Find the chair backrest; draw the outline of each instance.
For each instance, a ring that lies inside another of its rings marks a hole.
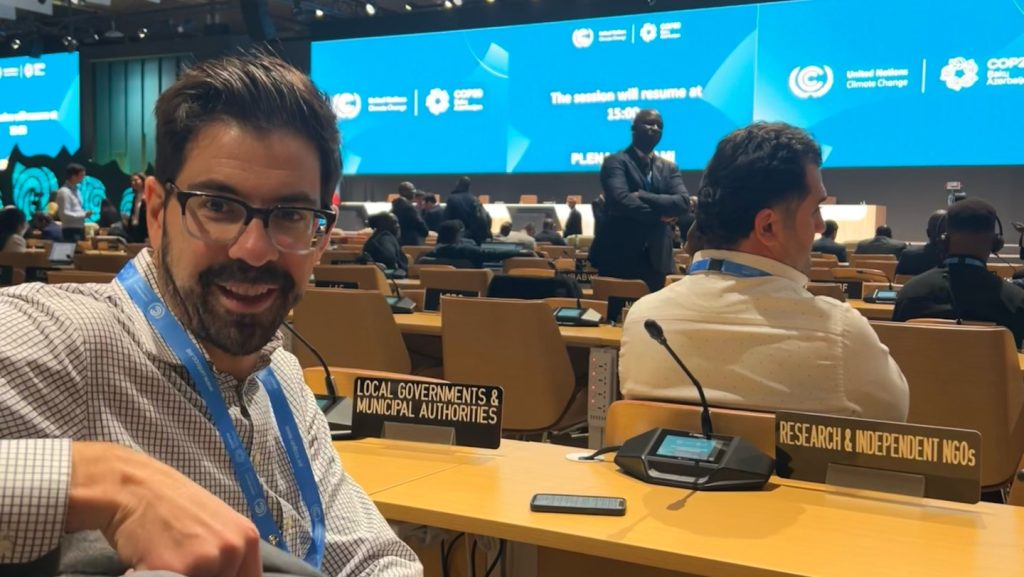
[[[538,275],[524,274],[496,274],[489,284],[486,296],[492,298],[521,299],[536,300],[554,297],[574,298],[581,295],[579,287],[574,278],[567,275],[555,275],[553,271],[537,270]],[[525,271],[529,273],[532,269],[514,269],[513,273]],[[539,273],[553,273],[548,276],[539,276]]]
[[[435,383],[447,383],[447,381],[433,378],[407,374],[363,369],[357,369],[328,366],[335,385],[336,394],[343,397],[354,397],[355,381],[358,377],[367,377],[381,379],[410,380]],[[303,376],[306,384],[313,393],[322,395],[326,394],[326,387],[323,368],[318,366],[303,368]]]
[[[538,204],[538,196],[534,194],[522,194],[519,200],[519,204]]]
[[[389,204],[395,200],[400,197],[400,195],[396,193],[391,193],[387,195],[386,200]]]
[[[582,195],[567,195],[565,201],[567,205],[570,200],[574,200],[577,204],[582,204],[583,202]]]
[[[547,269],[554,270],[551,261],[545,258],[529,257],[512,257],[503,260],[503,272],[507,273],[512,270],[519,268],[540,269]]]
[[[882,260],[862,258],[857,260],[857,264],[851,264],[851,268],[874,270],[881,271],[885,276],[886,280],[895,280],[895,272],[898,262],[894,260]]]
[[[889,283],[889,277],[882,271],[874,269],[846,268],[833,268],[831,271],[833,279],[837,281],[851,281],[872,282]]]
[[[391,287],[382,270],[375,265],[316,265],[313,271],[316,286],[320,288],[343,288],[375,291],[387,295],[392,294]]]
[[[440,270],[456,270],[454,266],[441,264],[409,264],[408,278],[413,279],[419,279],[421,271],[429,269]]]
[[[149,246],[145,243],[128,243],[125,248],[127,253],[130,257],[133,257]]]
[[[1016,267],[1011,264],[1005,263],[988,263],[987,267],[989,271],[994,273],[1004,279],[1012,279],[1014,274],[1020,267]]]
[[[901,286],[905,284],[911,280],[915,275],[897,274],[895,276],[894,283],[900,284]]]
[[[553,261],[553,263],[556,271],[566,271],[571,272],[576,270],[576,260],[573,258],[558,258]]]
[[[513,276],[520,276],[540,278],[554,278],[557,272],[553,269],[527,268],[515,268],[509,270],[506,274]]]
[[[594,310],[601,314],[602,318],[607,318],[608,302],[591,299],[580,299],[578,302],[581,307],[585,309],[589,308]],[[553,310],[561,307],[572,308],[577,308],[577,300],[572,298],[551,297],[543,299]]]
[[[375,291],[309,288],[294,310],[294,328],[321,353],[329,365],[404,373],[411,371],[411,360],[401,333],[382,294]],[[294,346],[294,351],[303,367],[318,366],[317,359],[302,346]]]
[[[577,250],[574,247],[557,245],[545,244],[537,243],[537,251],[545,253],[548,259],[554,260],[557,259],[566,258],[573,259]]]
[[[115,273],[119,272],[130,259],[127,253],[101,253],[85,252],[76,255],[74,258],[74,266],[76,270],[95,272],[102,272]]]
[[[1012,484],[1007,501],[1007,504],[1017,506],[1024,506],[1024,481],[1018,478],[1015,478]],[[1024,458],[1022,458],[1021,462],[1018,466],[1018,470],[1024,469]]]
[[[890,254],[875,254],[857,253],[855,252],[849,255],[851,266],[858,267],[862,266],[859,262],[866,261],[878,261],[897,262],[898,258],[894,255]]]
[[[489,204],[490,202],[490,196],[486,194],[481,194],[483,195],[478,195],[478,201],[482,204]]]
[[[832,268],[828,268],[812,267],[808,276],[811,281],[826,283],[834,280]]]
[[[816,296],[825,296],[833,298],[842,302],[845,302],[846,296],[840,284],[827,282],[820,283],[816,282],[809,282],[806,288],[807,288],[808,292]]]
[[[896,284],[891,284],[887,282],[864,282],[862,286],[862,294],[865,296],[870,296],[877,290],[891,290],[898,291],[902,289],[902,285]]]
[[[1013,335],[1003,327],[951,326],[870,321],[882,343],[886,345],[907,379],[910,389],[910,409],[908,422],[922,424],[976,430],[982,434],[982,486],[991,488],[1005,486],[1014,475],[1024,447],[1024,385]]]
[[[503,431],[547,431],[559,424],[577,394],[572,365],[549,306],[541,301],[445,298],[442,308],[442,338],[444,377],[451,382],[502,386],[504,390]]]
[[[920,318],[910,319],[904,322],[911,324],[935,325],[950,326],[984,326],[993,327],[997,325],[993,322],[964,320],[958,323],[955,319],[933,318],[926,318]]]
[[[108,283],[113,281],[117,274],[115,273],[69,270],[52,270],[47,272],[47,284],[54,284],[79,283]]]
[[[426,291],[425,304],[424,310],[439,311],[441,295],[472,297],[486,296],[493,275],[492,271],[485,269],[455,269],[451,270],[437,269],[422,269],[420,273],[421,287]]]
[[[643,281],[637,280],[632,280],[595,276],[592,280],[593,297],[597,300],[607,301],[611,297],[620,297],[630,299],[638,299],[650,293],[648,286]]]
[[[819,253],[812,253],[811,258],[812,266],[818,266],[818,262],[824,263],[820,266],[830,267],[838,265],[839,260],[837,256],[833,254]]]
[[[414,263],[424,254],[434,249],[434,246],[420,245],[408,245],[402,247],[402,250],[406,256],[409,263]]]
[[[362,246],[341,245],[342,248],[333,249],[324,251],[319,262],[322,265],[336,265],[355,264],[363,254]]]
[[[606,423],[604,446],[619,445],[630,438],[655,428],[664,428],[701,433],[700,416],[701,406],[638,400],[617,400],[609,406]],[[749,442],[768,455],[775,455],[775,413],[718,408],[711,408],[711,415],[716,433],[740,437]]]
[[[39,238],[26,238],[26,249],[37,249],[45,251],[49,253],[52,247],[53,241]]]
[[[685,275],[679,274],[671,274],[666,276],[665,282],[665,286],[668,286],[676,282],[685,278]]]

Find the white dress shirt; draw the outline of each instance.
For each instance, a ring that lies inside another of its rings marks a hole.
[[[132,448],[170,465],[247,517],[249,510],[220,437],[203,400],[183,364],[143,317],[118,282],[103,284],[46,285],[25,284],[0,291],[0,449],[0,564],[30,562],[60,546],[61,573],[98,573],[77,564],[98,550],[116,565],[117,558],[98,531],[64,535],[70,476],[71,440],[108,441]],[[304,440],[324,509],[327,530],[322,573],[328,577],[344,575],[407,577],[422,576],[422,568],[412,551],[395,535],[361,487],[346,474],[331,443],[327,423],[305,382],[296,357],[282,349],[280,333],[261,350],[257,372],[269,364],[280,382]],[[225,373],[215,371],[231,419],[263,486],[269,509],[291,552],[302,558],[310,546],[311,523],[277,429],[266,392],[254,376],[240,382]],[[155,288],[155,266],[147,249],[133,260],[140,273]]]
[[[77,186],[73,187],[67,184],[57,190],[58,218],[62,224],[62,228],[73,229],[84,229],[86,216],[86,212],[83,206]]]
[[[827,297],[815,297],[806,291],[807,276],[775,260],[735,251],[707,250],[696,254],[694,262],[709,258],[727,260],[761,270],[770,276],[742,277],[711,271],[691,274],[664,289],[640,299],[630,309],[624,327],[620,357],[620,387],[625,398],[691,403],[700,402],[693,384],[662,347],[648,336],[643,326],[646,319],[656,319],[663,328],[668,341],[703,386],[711,406],[755,410],[790,410],[905,422],[909,404],[908,386],[903,374],[865,318],[851,306]]]

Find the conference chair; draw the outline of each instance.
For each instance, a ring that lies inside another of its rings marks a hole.
[[[386,200],[389,204],[400,197],[400,195],[396,193],[391,193],[387,195]]]
[[[542,243],[538,243],[536,247],[537,252],[546,254],[547,258],[553,260],[564,258],[573,259],[577,250],[569,246],[555,245]]]
[[[293,327],[318,350],[329,365],[353,368],[408,373],[411,369],[411,360],[401,333],[383,295],[376,291],[337,289],[309,288],[294,310]],[[319,366],[319,362],[301,343],[295,342],[292,347],[302,367]]]
[[[492,271],[485,269],[457,269],[453,270],[435,269],[426,269],[420,271],[421,286],[426,292],[424,310],[435,311],[439,310],[442,295],[469,297],[478,297],[486,295],[493,275]]]
[[[406,256],[409,263],[415,263],[421,256],[434,249],[434,246],[420,245],[409,245],[401,247],[403,252]]]
[[[888,285],[890,278],[882,271],[874,269],[846,268],[831,268],[832,279],[836,281],[850,281],[871,282],[884,283]]]
[[[929,318],[921,318],[911,319],[903,322],[910,324],[936,325],[949,326],[983,326],[992,327],[997,326],[995,322],[983,321],[963,320],[959,322],[955,319],[935,318]]]
[[[509,274],[503,274],[495,275],[488,286],[486,296],[492,298],[537,300],[554,297],[574,298],[581,295],[580,288],[573,277],[566,275],[556,275],[554,270],[528,269],[515,269]]]
[[[125,246],[125,250],[128,255],[133,258],[139,254],[143,250],[149,246],[145,243],[129,243]]]
[[[592,235],[571,235],[566,238],[567,245],[572,247],[579,251],[587,251],[593,242],[594,236]]]
[[[903,372],[910,386],[910,409],[908,422],[913,423],[976,430],[982,434],[981,468],[981,482],[983,489],[1002,489],[1008,486],[1016,473],[1024,448],[1024,387],[1018,355],[1012,335],[1005,327],[941,325],[871,321],[872,326]]]
[[[890,290],[897,291],[901,290],[903,285],[886,282],[864,282],[862,292],[863,296],[870,296],[877,290]]]
[[[361,259],[363,252],[361,246],[357,249],[350,248],[346,249],[334,249],[325,251],[321,256],[319,264],[324,265],[338,265],[355,264]]]
[[[819,296],[824,296],[836,299],[841,302],[845,302],[846,296],[841,285],[829,282],[809,282],[806,288],[812,295]]]
[[[558,258],[553,261],[555,270],[562,272],[572,272],[576,270],[576,260],[573,258]]]
[[[113,281],[116,277],[116,273],[69,270],[51,270],[47,272],[47,284],[54,284],[89,283],[108,283]]]
[[[534,194],[522,194],[519,199],[519,204],[538,204],[538,196]]]
[[[896,274],[894,279],[894,283],[902,286],[911,280],[915,275]]]
[[[1011,486],[1007,500],[1007,504],[1017,506],[1024,506],[1024,482],[1018,477],[1016,477]],[[1018,470],[1024,470],[1024,458],[1022,458],[1021,462],[1018,466]]]
[[[503,260],[503,272],[508,273],[512,270],[520,268],[535,269],[545,269],[554,270],[551,261],[545,258],[531,257],[512,257]]]
[[[412,279],[419,279],[422,271],[427,269],[442,270],[456,270],[454,266],[439,264],[410,264],[409,266],[407,278]]]
[[[0,252],[0,286],[10,286],[20,284],[27,281],[37,280],[38,271],[44,270],[50,267],[49,258],[49,253],[39,250],[34,250],[19,253],[9,252]]]
[[[624,322],[626,312],[635,301],[649,293],[649,289],[644,281],[595,276],[591,279],[592,295],[594,299],[608,302],[608,321],[618,323]]]
[[[988,263],[987,267],[989,271],[996,274],[1002,278],[1009,280],[1013,278],[1014,273],[1018,270],[1024,270],[1024,267],[1020,266],[1015,266],[1005,263]]]
[[[833,256],[835,255],[828,255],[833,257],[832,259],[820,258],[811,257],[811,268],[827,268],[831,269],[839,266],[838,259]]]
[[[602,318],[607,318],[608,302],[591,299],[579,299],[558,297],[544,298],[543,300],[553,310],[561,307],[572,308],[579,306],[585,309],[592,309],[601,314]]]
[[[875,270],[881,271],[885,276],[887,280],[895,280],[895,272],[898,262],[894,260],[887,260],[860,258],[855,265],[851,261],[851,268]]]
[[[445,297],[441,308],[444,377],[451,382],[502,386],[504,393],[502,430],[509,433],[545,433],[583,422],[586,416],[584,387],[577,387],[572,364],[549,305],[542,301],[526,301],[499,299],[465,299]]]
[[[375,265],[318,265],[313,268],[314,283],[317,288],[335,288],[356,289],[374,291],[386,295],[392,295],[391,285],[380,268]]]
[[[557,270],[551,269],[527,268],[516,268],[508,271],[506,274],[510,276],[530,277],[539,278],[555,278]]]
[[[850,265],[854,267],[868,268],[860,264],[862,261],[876,261],[897,262],[898,258],[894,255],[890,254],[861,254],[855,252],[849,255]]]
[[[583,204],[583,200],[582,195],[567,195],[565,201],[566,205],[567,203],[568,205],[569,201],[573,200],[578,204],[576,205]]]
[[[703,409],[698,405],[691,405],[640,400],[617,400],[609,406],[606,422],[604,446],[621,445],[624,441],[655,428],[677,429],[697,433],[701,432],[700,417]],[[711,412],[715,433],[741,437],[768,455],[775,455],[775,414],[770,412],[760,412],[712,407]]]
[[[115,273],[119,272],[130,259],[127,253],[107,253],[85,252],[74,256],[74,266],[76,270],[85,271]]]
[[[676,264],[683,268],[688,270],[692,262],[692,256],[684,252],[680,252],[674,255],[674,257]]]
[[[45,240],[40,238],[26,238],[26,248],[30,250],[34,249],[37,250],[41,250],[49,253],[52,247],[53,241],[49,240]]]
[[[682,279],[686,276],[682,274],[671,274],[666,276],[665,285],[666,287]]]
[[[448,381],[422,376],[390,372],[329,366],[328,368],[334,382],[336,395],[343,397],[354,397],[355,381],[358,377],[367,377],[380,379],[411,380],[434,383],[447,383]],[[309,388],[313,393],[322,395],[326,394],[325,374],[322,367],[318,365],[302,369],[304,380]]]
[[[485,194],[481,195],[478,195],[478,201],[482,204],[489,204],[490,202],[490,196]]]
[[[812,267],[808,276],[811,281],[819,283],[828,283],[833,281],[834,279],[832,272],[834,268],[826,268]]]

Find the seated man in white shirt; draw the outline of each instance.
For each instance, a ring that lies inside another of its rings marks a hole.
[[[688,277],[639,300],[630,309],[624,328],[620,358],[621,391],[626,398],[689,403],[699,402],[695,388],[665,350],[645,333],[644,320],[655,319],[662,325],[668,341],[703,385],[710,405],[751,410],[790,410],[897,421],[906,420],[909,394],[905,378],[864,317],[847,304],[806,292],[810,248],[816,234],[824,228],[819,206],[827,197],[819,169],[822,159],[819,147],[805,131],[788,125],[758,123],[732,133],[720,142],[706,169],[700,189],[697,225],[706,245],[695,256]]]

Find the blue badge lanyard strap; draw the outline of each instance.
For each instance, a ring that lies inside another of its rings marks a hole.
[[[690,274],[701,272],[715,272],[743,278],[769,277],[771,274],[760,269],[731,261],[722,259],[703,259],[693,263],[687,272]]]
[[[233,467],[236,479],[249,507],[251,518],[259,531],[262,539],[288,552],[287,546],[270,512],[261,483],[233,424],[213,371],[198,348],[167,308],[162,300],[138,271],[133,262],[129,261],[116,278],[147,320],[179,358],[187,369],[211,415]],[[312,566],[319,567],[323,554],[324,539],[323,514],[318,491],[298,429],[279,382],[269,367],[260,373],[260,379],[267,391],[286,453],[294,469],[299,490],[309,510],[313,533],[312,543],[305,559]]]
[[[951,264],[960,264],[979,267],[987,270],[987,266],[985,262],[979,259],[971,257],[962,256],[960,257],[951,257],[944,260],[943,264],[947,267]]]

